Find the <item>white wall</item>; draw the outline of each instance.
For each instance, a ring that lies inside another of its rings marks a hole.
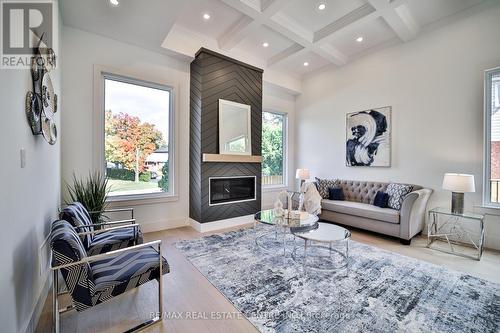
[[[1,220],[0,243],[1,249],[0,264],[2,268],[0,276],[0,294],[3,298],[0,314],[1,332],[33,332],[40,309],[38,300],[44,300],[49,287],[48,250],[50,246],[46,240],[50,230],[50,224],[57,216],[57,208],[60,196],[60,140],[52,147],[41,136],[33,136],[25,115],[25,94],[33,88],[29,70],[0,69],[0,112],[2,116],[0,123],[0,137],[2,185],[0,187],[0,212]],[[65,112],[60,86],[60,72],[61,56],[57,68],[51,75],[55,90],[59,97],[59,111],[56,115],[56,124],[61,130],[60,114]],[[20,167],[20,148],[25,148],[27,163],[25,169]],[[58,7],[55,2],[54,11],[55,26],[59,27]],[[60,47],[57,43],[54,48],[58,57]],[[60,32],[55,31],[56,42]]]
[[[477,194],[465,195],[469,208],[482,203],[483,95],[483,71],[500,65],[500,43],[496,43],[500,29],[500,6],[494,6],[437,30],[424,34],[414,41],[389,48],[364,58],[337,70],[325,71],[303,81],[303,93],[297,100],[297,165],[310,168],[314,176],[351,179],[405,182],[419,184],[436,190],[428,206],[449,205],[450,194],[441,190],[442,177],[445,172],[473,173],[476,178]],[[392,105],[392,168],[345,167],[345,113]],[[487,246],[500,249],[500,218],[487,216]]]
[[[92,162],[93,148],[91,140],[93,127],[93,84],[94,66],[110,67],[134,77],[161,82],[167,80],[175,88],[176,107],[175,114],[177,121],[176,127],[177,135],[176,146],[177,150],[177,200],[168,202],[146,203],[137,201],[120,203],[124,206],[131,206],[135,208],[136,218],[145,232],[187,225],[189,212],[189,86],[190,69],[189,63],[100,36],[65,26],[63,30],[63,54],[65,61],[63,71],[63,85],[65,93],[65,111],[62,115],[62,137],[62,176],[64,181],[71,181],[73,172],[78,176],[84,176],[95,167]],[[275,88],[270,88],[268,93],[264,92],[263,104],[265,108],[291,113],[291,124],[293,124],[294,98],[290,95],[278,92]],[[63,194],[67,191],[63,183]]]

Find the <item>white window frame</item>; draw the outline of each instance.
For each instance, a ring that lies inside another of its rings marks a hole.
[[[500,75],[500,67],[499,67],[488,70],[485,71],[484,90],[484,155],[483,162],[484,160],[483,173],[483,206],[491,208],[500,208],[500,203],[491,202],[491,184],[490,180],[491,172],[491,123],[492,101],[492,94],[491,89],[493,76]]]
[[[283,184],[262,185],[263,190],[268,190],[281,189],[288,188],[288,182],[289,184],[288,176],[289,172],[288,167],[288,146],[289,148],[288,141],[289,136],[288,125],[288,113],[269,109],[265,109],[262,111],[268,113],[277,114],[283,116]]]
[[[169,158],[169,191],[165,192],[121,195],[108,196],[108,202],[126,202],[129,204],[149,204],[153,203],[178,200],[177,191],[177,144],[176,130],[177,126],[175,112],[176,108],[175,93],[174,85],[148,78],[140,78],[135,75],[124,73],[114,69],[105,68],[100,66],[95,66],[94,71],[94,109],[93,150],[93,161],[94,169],[105,175],[105,164],[106,166],[105,151],[105,79],[109,79],[126,83],[167,91],[170,93],[169,106],[169,136],[168,140]]]

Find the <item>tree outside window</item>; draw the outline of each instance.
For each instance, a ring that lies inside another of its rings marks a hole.
[[[263,160],[262,165],[262,185],[285,185],[285,159],[286,119],[286,115],[278,113],[268,112],[263,112],[262,139],[262,156]]]

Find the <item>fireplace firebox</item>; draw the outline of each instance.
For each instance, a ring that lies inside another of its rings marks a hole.
[[[228,204],[232,203],[256,200],[256,176],[239,176],[235,177],[209,177],[209,206]]]

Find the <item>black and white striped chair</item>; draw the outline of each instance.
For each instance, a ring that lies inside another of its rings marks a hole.
[[[74,309],[80,312],[91,308],[137,287],[152,280],[159,280],[159,311],[156,317],[133,328],[129,331],[142,329],[155,323],[161,321],[163,308],[162,303],[162,275],[169,272],[169,266],[162,254],[160,240],[147,243],[92,256],[88,256],[80,238],[71,224],[63,220],[57,220],[52,224],[51,237],[53,282],[53,332],[59,332],[59,314]],[[59,309],[58,300],[58,274],[60,270],[72,300],[73,306],[65,309]]]
[[[60,219],[65,220],[72,225],[80,236],[88,255],[93,255],[102,253],[143,243],[142,233],[139,226],[133,218],[125,220],[105,222],[93,224],[90,214],[84,206],[78,202],[74,202],[61,210],[60,215]],[[104,213],[124,211],[129,209],[104,210]]]

